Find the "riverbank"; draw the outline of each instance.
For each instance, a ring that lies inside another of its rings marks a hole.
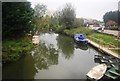
[[[119,50],[120,46],[120,42],[117,40],[118,39],[113,36],[108,35],[94,32],[94,31],[84,27],[85,28],[81,27],[83,28],[76,28],[69,30],[64,30],[64,33],[69,36],[74,37],[72,36],[76,33],[84,33],[82,34],[86,35],[86,37],[89,41],[89,43],[97,48],[102,50],[104,52],[111,55],[116,57],[120,59],[120,48]],[[101,47],[103,48],[98,48]]]
[[[112,51],[108,48],[98,44],[88,39],[87,39],[90,44],[95,47],[99,50],[106,53],[107,54],[111,55],[119,59],[120,59],[120,55],[117,53]]]
[[[3,64],[8,63],[15,62],[21,58],[22,56],[30,53],[30,51],[32,48],[31,36],[24,36],[26,37],[22,37],[18,39],[6,39],[2,41],[3,45],[2,43],[2,62]]]
[[[73,34],[80,33],[81,33],[85,35],[89,35],[95,32],[93,30],[86,27],[77,27],[79,28],[75,28],[68,30],[67,29],[63,31],[63,33],[69,36],[73,37],[75,35]]]

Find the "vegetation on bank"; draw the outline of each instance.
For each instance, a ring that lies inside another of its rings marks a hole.
[[[6,63],[10,62],[14,62],[21,58],[21,56],[29,53],[32,47],[31,36],[33,35],[29,36],[27,34],[31,33],[31,35],[34,29],[34,25],[33,22],[34,12],[32,8],[31,9],[31,4],[28,2],[13,2],[9,3],[7,2],[3,2],[2,5],[2,39],[3,37],[2,42],[2,60],[3,64]]]
[[[86,37],[95,42],[103,46],[105,46],[109,48],[113,48],[109,50],[112,50],[113,52],[117,52],[115,53],[120,54],[120,49],[113,49],[116,48],[120,48],[120,42],[113,36],[108,35],[100,33],[97,33],[90,29],[86,27],[77,27],[79,28],[74,28],[67,30],[69,29],[66,29],[62,32],[65,34],[69,36],[73,37],[73,35],[77,33],[81,33],[85,35],[86,35]]]
[[[120,49],[112,49],[112,51],[120,55]]]
[[[87,37],[92,34],[93,35],[94,35],[93,37],[100,38],[104,39],[102,40],[108,43],[107,39],[108,40],[110,40],[113,45],[117,46],[118,44],[114,43],[116,42],[115,38],[110,38],[104,35],[104,36],[99,35],[94,33],[94,31],[93,30],[86,27],[84,27],[84,20],[81,18],[76,18],[76,14],[75,9],[70,3],[65,4],[62,8],[58,10],[54,13],[47,12],[47,6],[43,4],[39,4],[35,5],[35,9],[31,8],[31,4],[28,2],[10,2],[12,3],[3,2],[2,7],[2,26],[3,24],[2,30],[3,34],[2,35],[3,41],[2,39],[3,45],[2,51],[3,50],[2,58],[3,56],[3,63],[12,62],[17,61],[21,56],[29,53],[31,48],[32,48],[31,39],[31,37],[27,37],[26,34],[38,34],[39,32],[52,31],[59,33],[63,33],[67,35],[72,36],[76,33],[81,33],[87,36]],[[109,18],[106,16],[104,16],[104,21],[107,22]],[[116,26],[115,28],[112,29],[116,29]]]
[[[35,19],[34,17],[36,29],[34,30],[38,30],[36,31],[41,32],[42,30],[51,31],[57,32],[61,33],[62,32],[66,29],[69,29],[67,30],[77,27],[82,27],[84,24],[84,20],[81,18],[76,18],[76,14],[74,6],[70,3],[66,3],[61,9],[55,11],[54,13],[47,11],[47,6],[42,4],[39,4],[35,5],[34,12],[35,10]]]
[[[99,33],[94,33],[88,37],[89,39],[103,46],[110,48],[113,48],[111,50],[114,52],[118,53],[119,55],[120,53],[120,49],[113,49],[116,48],[120,48],[120,42],[113,36],[108,35]]]
[[[77,27],[79,28],[74,28],[69,30],[67,29],[64,30],[64,33],[67,35],[72,36],[77,33],[81,33],[85,35],[89,35],[93,33],[94,31],[93,30],[86,27]]]
[[[10,40],[11,39],[8,39],[3,41],[2,54],[2,61],[3,63],[14,62],[18,60],[18,58],[19,60],[21,56],[24,55],[29,54],[31,49],[32,49],[32,44],[29,40],[21,39],[16,39],[18,40],[14,39]]]
[[[113,26],[108,29],[112,30],[119,30],[119,26]]]
[[[100,45],[101,44],[106,46],[110,44],[111,46],[116,47],[120,47],[120,42],[113,36],[108,35],[99,33],[95,33],[91,35],[90,38],[94,38],[91,40],[95,41],[93,39],[95,38],[101,41]]]

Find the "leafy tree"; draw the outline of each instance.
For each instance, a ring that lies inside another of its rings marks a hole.
[[[75,27],[80,27],[84,25],[84,20],[80,18],[75,18],[73,25]]]
[[[41,4],[37,4],[36,6],[35,4],[34,12],[35,10],[34,16],[35,16],[34,20],[35,24],[35,31],[39,31],[43,29],[44,29],[45,24],[44,26],[45,22],[45,18],[44,17],[47,9],[46,5]]]
[[[15,37],[23,35],[33,29],[33,22],[32,24],[33,14],[34,12],[32,8],[31,9],[31,4],[28,2],[3,2],[2,5],[2,27],[3,25],[2,30],[3,34],[3,38],[12,37],[14,36]]]
[[[110,20],[115,21],[117,24],[118,22],[118,20],[120,17],[118,16],[120,13],[119,11],[112,11],[105,13],[105,15],[103,17],[105,23],[106,23]]]
[[[73,6],[69,3],[67,3],[61,11],[58,11],[56,15],[58,16],[59,20],[60,23],[64,25],[67,29],[71,29],[69,28],[73,27],[73,23],[75,18],[76,18],[75,10]]]
[[[44,16],[47,9],[46,5],[40,4],[35,5],[35,9],[34,7],[35,12],[35,16],[39,18]]]

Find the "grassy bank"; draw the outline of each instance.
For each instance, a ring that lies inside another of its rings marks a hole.
[[[116,47],[120,48],[120,42],[117,40],[116,39],[114,36],[107,35],[99,33],[95,33],[90,36],[93,38],[95,38],[102,41],[101,42],[100,44],[107,46],[107,45],[111,45],[111,47],[114,46],[112,47]],[[92,39],[94,41],[98,43],[100,43],[96,41]]]
[[[85,35],[89,35],[93,33],[94,31],[86,27],[80,27],[76,28],[68,30],[66,30],[68,29],[64,30],[64,32],[66,35],[72,36],[77,33],[81,33]]]
[[[112,49],[112,51],[120,55],[120,49]]]
[[[81,33],[85,35],[86,35],[86,37],[95,42],[98,44],[111,48],[112,48],[111,51],[116,52],[118,54],[120,54],[120,49],[113,49],[116,48],[120,48],[120,42],[117,40],[116,39],[114,36],[112,36],[100,33],[97,33],[90,29],[86,27],[77,27],[79,28],[74,28],[69,30],[65,29],[63,32],[65,34],[69,36],[70,36],[74,37],[72,36],[77,33]]]
[[[30,51],[32,48],[31,38],[29,37],[21,37],[23,38],[15,39],[7,39],[2,41],[2,62],[5,63],[14,62],[21,58],[21,56],[26,54],[30,53]]]
[[[109,48],[113,48],[111,50],[114,52],[118,53],[119,55],[120,53],[120,49],[113,49],[116,48],[120,48],[120,42],[117,40],[116,39],[114,36],[107,35],[105,34],[97,33],[93,33],[93,34],[89,36],[89,39],[99,44]]]

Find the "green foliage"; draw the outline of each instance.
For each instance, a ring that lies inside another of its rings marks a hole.
[[[41,32],[42,31],[52,31],[59,32],[63,32],[64,29],[69,29],[75,26],[82,26],[83,23],[82,20],[78,20],[78,22],[76,21],[75,23],[74,20],[76,17],[75,10],[71,4],[67,4],[62,8],[64,9],[56,11],[53,15],[49,15],[49,12],[47,15],[46,10],[47,10],[46,5],[37,4],[34,9],[35,11],[35,15],[34,13],[35,17],[35,24],[36,26],[35,31]]]
[[[117,41],[115,37],[108,35],[98,33],[94,33],[93,35],[92,33],[92,37],[102,40],[104,42],[101,42],[102,45],[106,45],[110,44],[116,46],[116,47],[120,47],[120,42],[118,40]]]
[[[23,35],[33,29],[33,22],[32,24],[33,14],[34,12],[32,8],[31,9],[31,4],[28,2],[3,2],[2,5],[2,26],[3,38],[11,37],[14,36],[14,37]]]
[[[112,30],[118,30],[119,28],[119,26],[113,26],[109,28]]]
[[[49,17],[45,16],[46,10],[47,10],[47,8],[46,5],[43,5],[43,4],[37,4],[37,5],[36,4],[34,9],[35,12],[34,14],[35,17],[34,19],[34,22],[35,22],[35,30],[34,31],[39,31],[40,32],[40,31],[46,30],[48,26],[47,23],[49,22]],[[45,17],[44,17],[45,16]]]
[[[114,21],[118,23],[118,19],[120,19],[120,17],[117,15],[120,14],[120,12],[118,11],[112,11],[105,13],[105,15],[103,17],[105,23],[110,20]]]
[[[93,33],[94,31],[88,28],[84,27],[77,27],[79,28],[74,28],[70,30],[66,30],[68,29],[64,30],[65,35],[66,34],[72,36],[77,33],[81,33],[85,35],[88,35]]]
[[[73,25],[75,27],[83,27],[84,25],[84,20],[80,18],[75,18]]]
[[[60,25],[58,25],[55,31],[55,32],[60,33],[62,33],[65,28],[64,26]]]
[[[76,17],[75,9],[73,7],[69,2],[69,4],[67,3],[62,10],[57,11],[56,15],[57,17],[55,18],[58,18],[60,24],[64,25],[64,28],[65,26],[68,30],[69,29],[74,26],[73,25],[74,20]]]
[[[4,40],[3,42],[2,55],[2,59],[3,63],[12,62],[14,62],[18,60],[22,55],[26,54],[30,53],[29,52],[32,48],[32,43],[29,43],[28,40],[22,40],[24,39],[19,40],[21,39],[17,40],[13,39],[14,40]]]
[[[35,17],[39,18],[43,17],[46,11],[47,10],[46,5],[41,4],[37,4],[36,6],[35,4],[34,12],[35,10],[34,16],[35,14]]]
[[[114,52],[115,52],[120,55],[120,49],[110,49]]]

